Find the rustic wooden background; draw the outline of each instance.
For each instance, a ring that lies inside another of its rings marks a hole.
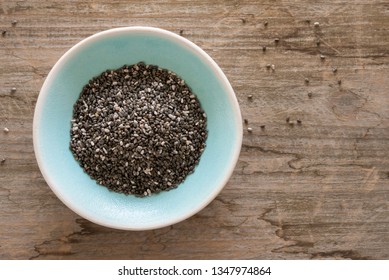
[[[389,1],[353,1],[233,0],[229,1],[189,0],[138,1],[106,0],[77,1],[1,0],[0,6],[0,159],[5,159],[0,165],[0,259],[348,259],[389,259]],[[235,90],[242,112],[254,132],[248,133],[245,127],[242,151],[235,172],[224,190],[208,207],[190,219],[170,227],[146,232],[129,232],[109,229],[94,224],[74,214],[58,200],[42,178],[34,156],[32,138],[32,122],[34,107],[40,88],[50,69],[66,50],[85,37],[109,28],[135,25],[155,26],[179,33],[207,51],[223,69]],[[274,65],[274,70],[266,68],[267,64]],[[291,124],[285,122],[289,116]]]

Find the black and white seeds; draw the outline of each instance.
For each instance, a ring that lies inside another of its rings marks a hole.
[[[93,78],[84,87],[74,107],[71,129],[70,148],[75,158],[86,173],[100,184],[115,192],[140,196],[147,196],[154,193],[175,188],[194,170],[206,145],[207,132],[206,115],[202,109],[198,100],[184,81],[173,72],[143,63],[133,65],[114,70],[107,70],[97,77]]]

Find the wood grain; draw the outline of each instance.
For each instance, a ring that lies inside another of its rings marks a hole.
[[[257,1],[191,1],[187,0],[141,1],[47,1],[29,0],[25,1],[0,1],[0,30],[8,30],[0,39],[0,157],[7,159],[0,167],[0,259],[389,259],[389,1],[368,1],[295,1],[279,0]],[[41,86],[50,69],[66,50],[85,37],[109,28],[136,25],[157,26],[182,34],[208,52],[222,68],[232,84],[240,104],[243,116],[254,130],[250,134],[245,131],[241,156],[232,177],[224,190],[208,207],[190,219],[170,227],[146,232],[129,232],[109,229],[94,224],[74,214],[59,201],[42,178],[35,159],[32,142],[32,120],[35,103]],[[291,121],[302,120],[301,124],[290,125],[285,121],[288,116]],[[266,64],[273,64],[276,70],[267,69]],[[3,127],[9,127],[9,133],[3,133]],[[320,22],[320,27],[314,27],[314,22]],[[11,94],[12,86],[18,89]],[[252,101],[246,97],[253,94]]]

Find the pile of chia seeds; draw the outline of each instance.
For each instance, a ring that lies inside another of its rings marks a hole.
[[[100,184],[115,192],[143,196],[177,187],[195,168],[205,147],[205,142],[207,137],[206,122],[206,116],[200,105],[199,101],[182,79],[172,72],[153,65],[139,63],[131,66],[124,66],[119,69],[106,71],[91,80],[84,87],[79,98],[74,106],[71,133],[70,148],[75,158],[86,173]]]

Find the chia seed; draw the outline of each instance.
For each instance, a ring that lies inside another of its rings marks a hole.
[[[207,130],[207,119],[199,101],[186,83],[176,74],[168,70],[152,65],[147,65],[141,62],[130,66],[124,66],[115,70],[108,70],[93,78],[84,86],[79,97],[74,106],[70,132],[71,136],[70,147],[74,157],[87,174],[98,183],[112,191],[141,197],[176,188],[190,174],[194,171],[206,146]]]

